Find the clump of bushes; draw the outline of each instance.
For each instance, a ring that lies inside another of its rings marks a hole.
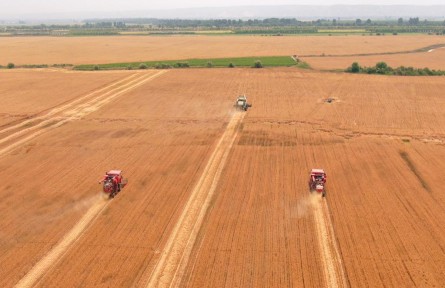
[[[15,67],[14,63],[8,63],[7,66],[8,69],[13,69]]]
[[[53,64],[52,67],[60,68],[71,67],[74,65],[72,64]]]
[[[189,68],[190,66],[188,62],[177,62],[175,65],[175,67],[180,68]]]
[[[263,68],[262,62],[259,60],[258,60],[254,62],[254,66],[252,67],[257,68]]]
[[[95,65],[93,68],[93,70],[99,70],[100,69],[98,65]]]
[[[172,67],[171,65],[164,63],[157,63],[155,66],[156,69],[171,69]]]
[[[207,68],[212,68],[214,66],[212,62],[210,61],[208,61],[206,65]]]
[[[428,68],[418,68],[401,66],[396,68],[389,67],[386,62],[378,62],[375,66],[367,67],[361,67],[357,62],[353,62],[351,66],[346,69],[346,72],[350,73],[373,74],[387,75],[410,76],[445,76],[445,71],[439,70],[432,70]]]
[[[139,69],[147,69],[148,67],[145,63],[141,63],[140,65],[139,63]]]
[[[20,67],[24,68],[46,68],[49,66],[46,64],[27,64]]]
[[[234,63],[230,62],[228,66],[230,68],[234,68],[235,67]]]
[[[360,64],[359,66],[358,62],[354,62],[351,66],[352,67],[347,68],[350,70],[347,72],[354,73],[359,73],[361,69]]]

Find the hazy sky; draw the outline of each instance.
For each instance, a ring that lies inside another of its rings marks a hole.
[[[326,5],[345,4],[398,5],[445,5],[444,0],[342,0],[247,0],[190,0],[186,1],[176,0],[164,0],[160,1],[146,0],[51,0],[0,0],[0,14],[10,16],[29,14],[62,12],[67,13],[71,12],[98,11],[108,12],[113,11],[128,11],[156,9],[165,9],[195,7],[235,6],[246,5]]]

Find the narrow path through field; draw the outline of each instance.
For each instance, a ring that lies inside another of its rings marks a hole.
[[[100,194],[100,196],[93,198],[92,205],[88,211],[68,233],[63,237],[61,241],[44,256],[40,261],[36,263],[30,271],[17,283],[15,287],[20,288],[30,287],[34,286],[39,279],[53,266],[60,260],[66,252],[76,241],[105,208],[109,205],[110,201],[105,200]]]
[[[325,277],[325,279],[327,286],[332,288],[339,287],[348,287],[344,270],[341,256],[336,242],[335,235],[329,212],[329,208],[326,201],[315,193],[310,196],[313,209],[316,228],[318,239],[318,243],[320,248]]]
[[[362,56],[369,56],[388,55],[407,54],[418,53],[422,53],[434,51],[436,49],[438,49],[445,48],[445,44],[434,44],[436,45],[432,45],[412,50],[401,51],[393,52],[388,52],[370,53],[348,54],[332,54],[318,55],[314,54],[308,55],[299,55],[300,57],[304,57],[308,58],[313,57],[341,57]]]
[[[165,73],[167,71],[161,71],[154,74],[148,74],[144,73],[132,75],[103,88],[76,99],[69,103],[62,105],[51,110],[45,114],[22,122],[0,130],[0,135],[4,135],[0,140],[0,156],[6,153],[20,145],[40,135],[50,129],[56,128],[66,123],[83,117],[99,109],[106,104],[125,93]]]
[[[147,287],[178,287],[186,267],[200,228],[206,213],[209,207],[220,177],[225,165],[228,156],[234,141],[237,135],[238,128],[244,117],[245,113],[237,112],[231,119],[224,133],[220,139],[204,170],[202,175],[191,194],[166,244],[158,262],[148,280],[146,284]]]
[[[432,49],[428,50],[428,53],[434,52],[435,50],[440,49],[444,49],[445,47],[439,47],[435,49]]]

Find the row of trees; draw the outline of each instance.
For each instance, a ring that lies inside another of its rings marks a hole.
[[[360,66],[358,62],[354,62],[351,66],[346,69],[346,72],[353,73],[373,74],[388,75],[411,76],[445,76],[445,71],[439,70],[432,70],[428,68],[420,68],[408,67],[402,66],[395,68],[390,67],[387,63],[383,62],[379,62],[374,66],[368,67],[364,67]]]
[[[19,25],[9,25],[3,26],[3,30],[14,29],[51,30],[55,29],[96,28],[141,28],[150,25],[154,28],[157,27],[171,28],[178,27],[222,27],[226,28],[231,27],[275,27],[298,26],[325,26],[329,27],[334,26],[386,26],[390,25],[409,26],[445,26],[445,21],[438,21],[422,20],[418,17],[408,19],[400,18],[396,20],[382,20],[360,19],[352,20],[330,19],[320,19],[308,21],[301,21],[295,18],[276,18],[254,19],[212,19],[204,20],[182,19],[168,19],[146,18],[87,19],[81,24],[55,24],[49,25],[45,24],[33,25],[28,25],[24,22],[20,21]]]
[[[198,67],[202,67],[202,66],[196,64],[192,64],[192,65],[187,62],[177,62],[175,63],[157,63],[150,66],[146,63],[140,63],[139,65],[135,64],[131,64],[126,67],[127,70],[140,69],[142,70],[151,68],[158,69],[164,69],[181,68]],[[110,67],[105,67],[98,65],[93,66],[83,70],[93,70],[110,69]],[[260,60],[256,60],[251,67],[254,68],[263,68],[263,64]],[[216,67],[212,61],[208,61],[203,67],[211,68]],[[233,62],[229,62],[226,67],[230,68],[234,68],[237,66]],[[121,66],[119,69],[124,69],[126,68]]]
[[[404,18],[398,18],[397,23],[397,25],[402,26],[406,25],[409,26],[418,26],[439,25],[445,25],[445,21],[442,22],[438,21],[429,21],[425,19],[425,20],[421,22],[418,16],[415,18],[409,18],[406,22]],[[381,26],[382,24],[386,25],[395,24],[395,21],[391,22],[383,21],[384,22],[380,21],[374,23],[371,19],[367,19],[366,21],[362,21],[362,19],[356,19],[355,21],[355,25],[360,26],[362,25],[367,26]],[[333,19],[332,22],[335,26],[337,23],[336,19]]]
[[[400,18],[396,20],[364,20],[360,19],[352,20],[328,19],[321,19],[309,21],[303,21],[293,18],[273,18],[244,20],[240,19],[189,20],[185,19],[155,19],[151,18],[105,19],[94,19],[86,20],[83,24],[65,25],[24,25],[2,26],[2,32],[14,35],[52,35],[56,36],[73,35],[117,35],[121,32],[138,32],[184,34],[190,34],[200,30],[230,30],[236,33],[253,34],[265,34],[269,35],[280,34],[298,34],[315,33],[324,28],[329,30],[333,29],[344,30],[360,28],[368,33],[418,33],[445,34],[445,21],[433,21],[421,20],[417,17],[406,19]]]
[[[99,22],[89,23],[90,22],[85,23],[82,27],[89,28],[114,28],[112,27],[119,28],[124,28],[126,27],[126,23],[121,21],[112,21],[106,22],[108,21],[101,21],[103,22]]]
[[[86,20],[87,25],[92,25],[105,24],[109,25],[117,23],[129,26],[128,23],[139,25],[151,25],[152,28],[181,28],[202,27],[225,28],[250,27],[300,27],[315,26],[319,27],[346,26],[377,26],[400,25],[412,25],[445,26],[445,21],[430,21],[426,20],[422,21],[418,18],[410,18],[406,21],[402,18],[395,20],[374,20],[369,19],[365,20],[360,19],[352,20],[328,19],[322,19],[307,21],[301,21],[295,18],[280,18],[250,19],[246,20],[240,19],[217,19],[203,20],[181,19],[158,19],[154,18],[102,19],[92,19]],[[120,26],[113,25],[115,28]]]

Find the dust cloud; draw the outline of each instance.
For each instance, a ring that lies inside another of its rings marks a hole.
[[[311,215],[316,207],[318,206],[321,200],[321,195],[320,195],[316,193],[308,193],[308,194],[299,200],[298,201],[295,206],[294,205],[291,209],[291,218],[295,219],[299,219],[304,218]]]

